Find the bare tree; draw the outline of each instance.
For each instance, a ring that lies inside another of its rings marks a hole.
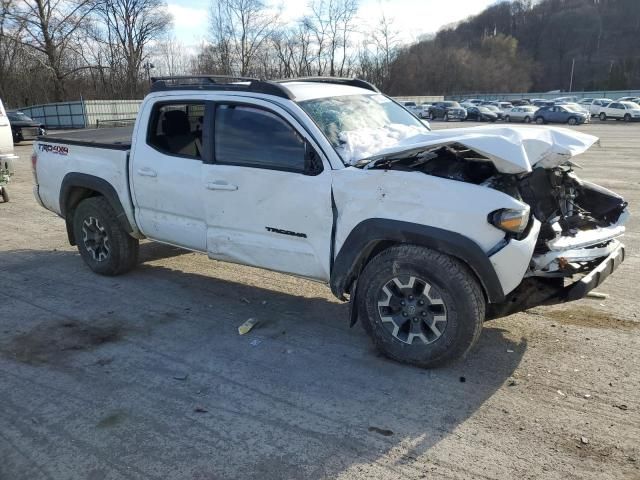
[[[164,75],[177,75],[186,74],[191,69],[192,59],[184,44],[179,41],[172,35],[167,35],[158,41],[153,50],[152,56],[154,64],[159,72]]]
[[[212,0],[210,15],[210,35],[218,58],[217,62],[227,74],[234,74],[245,76],[260,68],[257,62],[260,50],[264,47],[278,23],[278,13],[270,11],[261,0]]]
[[[8,1],[9,10],[8,14],[12,19],[14,23],[20,26],[16,39],[23,45],[29,48],[25,51],[32,55],[34,60],[52,73],[54,92],[54,100],[59,101],[65,97],[65,81],[69,75],[87,67],[83,65],[79,66],[70,59],[79,42],[77,35],[96,5],[96,0],[70,0],[63,2],[56,0],[22,0],[11,5]]]
[[[121,56],[124,69],[124,83],[123,94],[130,98],[136,98],[140,92],[140,77],[143,64],[149,54],[150,43],[162,37],[167,31],[171,24],[171,17],[165,8],[166,5],[163,0],[102,0],[98,12],[104,24],[105,33],[109,44],[117,46],[117,48],[112,48],[111,54]],[[111,59],[115,64],[118,59]]]

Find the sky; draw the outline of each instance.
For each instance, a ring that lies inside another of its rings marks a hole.
[[[498,0],[360,0],[359,23],[364,32],[370,22],[373,26],[383,13],[393,22],[393,28],[399,32],[399,40],[403,43],[415,42],[421,35],[434,33],[443,26],[461,20],[478,13],[488,6],[494,3]],[[168,8],[174,19],[174,35],[177,40],[187,46],[198,45],[206,39],[209,7],[211,0],[167,0]],[[274,6],[282,5],[282,18],[285,23],[293,23],[307,12],[307,0],[264,0],[268,4]]]

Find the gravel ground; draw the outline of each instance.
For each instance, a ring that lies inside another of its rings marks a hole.
[[[324,285],[246,267],[208,261],[204,256],[157,244],[142,244],[143,263],[133,273],[112,279],[93,275],[66,241],[63,221],[37,205],[32,195],[28,145],[16,147],[21,160],[10,188],[12,203],[0,205],[0,479],[267,479],[330,478],[639,479],[640,475],[640,319],[639,218],[633,215],[628,226],[626,263],[598,290],[611,296],[606,299],[585,299],[568,305],[540,308],[487,323],[477,348],[462,362],[430,372],[397,364],[378,356],[360,327],[349,329],[347,306],[335,300]],[[580,176],[624,194],[633,208],[640,200],[640,126],[598,122],[577,128],[601,137],[601,145],[582,156]],[[249,317],[257,317],[261,324],[245,336],[238,336],[237,327]],[[435,129],[459,126],[437,122]]]

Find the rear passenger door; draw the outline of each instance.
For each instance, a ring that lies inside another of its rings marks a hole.
[[[137,127],[145,131],[137,131],[130,168],[130,176],[137,223],[144,234],[152,239],[199,251],[206,251],[206,235],[205,208],[202,200],[201,183],[203,159],[209,155],[204,146],[207,142],[203,135],[205,128],[205,101],[175,101],[156,103],[141,113],[142,118],[148,118],[148,124]]]
[[[278,106],[254,98],[245,102],[228,101],[216,103],[213,115],[213,160],[205,165],[203,175],[207,228],[207,246],[210,257],[299,275],[325,281],[329,279],[333,217],[331,198],[331,172],[328,162],[318,154],[319,150],[312,139],[292,116]]]

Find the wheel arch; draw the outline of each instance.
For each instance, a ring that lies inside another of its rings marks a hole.
[[[81,201],[96,196],[103,196],[108,202],[115,212],[118,220],[127,233],[134,234],[134,229],[128,219],[115,188],[107,181],[101,178],[91,175],[79,173],[68,173],[63,180],[61,186],[59,201],[61,215],[65,220],[68,238],[71,245],[76,245],[76,241],[73,229],[73,217],[75,210]]]
[[[369,261],[377,254],[393,245],[400,244],[413,244],[429,248],[454,257],[462,261],[472,270],[483,289],[486,299],[491,303],[501,302],[505,296],[497,274],[489,258],[479,245],[469,238],[458,233],[434,227],[389,219],[374,218],[365,220],[354,227],[336,255],[331,273],[330,284],[332,292],[337,298],[344,299],[345,293],[349,293],[353,284]]]

